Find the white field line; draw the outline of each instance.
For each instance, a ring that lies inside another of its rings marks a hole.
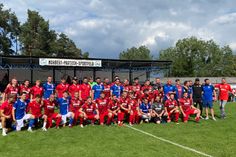
[[[171,144],[186,150],[191,151],[195,153],[199,154],[203,156],[210,157],[214,157],[203,152],[201,152],[195,149],[179,144],[163,138],[161,137],[159,137],[144,131],[133,127],[128,125],[124,125],[127,127],[134,130],[144,134],[152,137],[161,141]]]

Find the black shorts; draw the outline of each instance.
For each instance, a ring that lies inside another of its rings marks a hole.
[[[12,126],[12,119],[6,119],[6,128],[11,128]]]

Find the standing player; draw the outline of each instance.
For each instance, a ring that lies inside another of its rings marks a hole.
[[[80,120],[80,125],[83,129],[83,122],[84,116],[84,112],[81,112],[80,110],[82,107],[82,102],[79,98],[79,93],[77,92],[75,92],[73,97],[70,102],[70,109],[74,114],[74,124],[76,124],[79,118]]]
[[[55,110],[56,105],[55,96],[54,94],[51,94],[49,98],[50,99],[47,99],[43,100],[44,111],[44,115],[48,116],[47,117],[47,128],[51,128],[52,126],[52,120],[54,120],[56,124],[56,128],[59,128],[59,126],[61,122],[61,118],[62,118],[61,114],[56,113]]]
[[[58,100],[59,107],[60,109],[60,113],[62,116],[62,123],[64,128],[66,126],[67,118],[69,118],[69,127],[72,127],[73,123],[74,115],[74,113],[69,111],[70,104],[70,100],[68,96],[68,93],[65,91],[64,91],[61,99],[60,97]]]
[[[208,120],[209,119],[208,112],[208,108],[210,109],[212,117],[213,120],[216,121],[214,114],[213,104],[214,98],[213,100],[213,95],[215,99],[216,97],[216,93],[213,85],[210,84],[210,80],[209,79],[205,79],[205,83],[202,87],[203,95],[202,100],[203,98],[203,109],[204,107],[206,114],[206,118],[204,119]]]
[[[108,99],[109,99],[111,95],[109,94],[111,94],[110,89],[111,85],[109,83],[109,79],[108,78],[104,78],[104,80],[103,84],[104,88],[103,92],[105,93],[105,97]]]
[[[36,95],[40,95],[42,98],[43,94],[43,87],[41,87],[41,81],[40,80],[36,80],[35,87],[34,85],[31,89],[31,100],[30,98],[31,102],[36,96]]]
[[[95,100],[100,97],[100,95],[104,89],[104,87],[101,82],[101,78],[99,77],[97,77],[96,79],[96,83],[97,84],[93,85],[92,90],[92,94],[93,100]]]
[[[184,81],[183,92],[183,93],[187,92],[188,94],[188,98],[192,99],[192,93],[193,95],[192,91],[192,87],[190,86],[190,82],[188,81]]]
[[[100,94],[100,98],[96,99],[97,106],[98,108],[100,121],[100,125],[104,125],[104,121],[105,117],[109,116],[108,115],[108,103],[109,103],[108,99],[105,98],[105,94],[103,92]]]
[[[23,84],[20,86],[19,91],[20,89],[20,94],[25,93],[26,93],[26,98],[27,102],[30,102],[30,96],[31,88],[29,87],[30,81],[29,80],[25,80]]]
[[[183,92],[183,86],[181,84],[179,79],[176,79],[175,82],[176,82],[175,89],[175,98],[177,101],[182,98]]]
[[[81,101],[82,100],[84,103],[86,101],[89,96],[90,98],[92,94],[91,91],[91,87],[88,83],[88,81],[87,77],[84,77],[83,79],[83,83],[84,84],[80,85],[79,96]]]
[[[15,98],[15,95],[11,94],[9,95],[8,96],[8,100],[5,101],[5,103],[4,101],[0,107],[0,113],[2,128],[2,136],[6,136],[7,134],[8,128],[11,128],[12,120],[12,109]]]
[[[152,109],[150,104],[147,98],[145,98],[144,97],[143,102],[140,106],[139,109],[140,107],[140,112],[142,119],[141,124],[143,121],[143,120],[148,123],[151,119]]]
[[[174,117],[174,121],[178,124],[179,114],[178,104],[174,97],[174,93],[172,93],[171,92],[170,97],[169,99],[165,101],[165,111],[167,114],[167,121],[168,123],[171,122],[171,121]]]
[[[26,93],[22,93],[20,97],[20,99],[19,99],[14,103],[12,112],[13,120],[14,121],[16,121],[16,131],[20,131],[21,129],[24,125],[24,120],[28,120],[32,118],[33,118],[31,114],[26,114],[27,105],[26,100]],[[30,127],[34,126],[33,125],[32,120],[30,124],[29,123],[29,128],[28,127],[29,131],[32,131],[29,129]]]
[[[51,96],[50,95],[54,93],[55,88],[55,84],[52,83],[52,76],[48,76],[47,78],[47,82],[43,84],[44,94],[43,98],[46,99],[47,99]]]
[[[170,98],[170,94],[174,94],[175,93],[175,89],[173,85],[172,86],[172,82],[169,78],[167,81],[167,82],[168,83],[163,86],[164,98],[163,100],[165,101],[169,99]]]
[[[128,79],[125,79],[123,85],[123,91],[129,92],[132,88],[130,85],[130,83]]]
[[[194,85],[192,86],[193,92],[193,102],[195,107],[196,107],[197,109],[198,105],[201,112],[201,115],[203,110],[202,103],[202,85],[200,84],[200,80],[197,78],[196,77]]]
[[[117,98],[120,98],[123,91],[123,85],[122,87],[119,79],[117,79],[116,78],[115,83],[112,87],[111,85],[111,95],[116,95]]]
[[[63,97],[63,93],[67,91],[68,91],[69,86],[70,85],[66,83],[66,78],[64,77],[61,78],[61,83],[56,86],[56,92],[57,98],[62,98]]]
[[[3,101],[7,100],[9,95],[11,94],[15,95],[15,101],[17,98],[17,96],[19,93],[18,83],[16,79],[12,79],[10,84],[8,84],[3,94]]]
[[[80,86],[79,86],[77,77],[73,77],[72,81],[72,85],[70,85],[68,91],[72,99],[74,98],[76,92],[80,93],[79,92],[79,90]]]
[[[186,123],[187,123],[190,115],[196,115],[195,119],[197,123],[198,121],[199,123],[200,117],[200,113],[201,113],[199,109],[195,108],[192,104],[192,101],[189,97],[188,99],[188,94],[186,91],[183,95],[183,99],[182,97],[179,101],[181,113],[183,114],[183,122]]]
[[[141,85],[139,83],[139,78],[135,77],[137,78],[134,78],[134,81],[132,87],[132,91],[136,92],[135,93],[135,96],[138,100],[141,96]]]
[[[214,87],[219,88],[219,99],[220,105],[221,117],[223,120],[226,116],[225,111],[225,106],[228,100],[229,94],[227,93],[232,92],[230,93],[234,94],[232,91],[231,86],[228,84],[227,83],[225,78],[222,78],[222,80],[221,84],[214,85],[216,86]]]
[[[27,109],[31,114],[30,125],[28,129],[28,131],[31,131],[32,133],[32,127],[35,123],[36,121],[37,123],[38,119],[42,118],[44,120],[42,129],[43,131],[47,131],[46,127],[47,121],[47,116],[42,114],[43,103],[41,99],[41,96],[40,95],[36,95],[35,100],[34,100],[28,104]]]
[[[95,120],[99,120],[99,112],[95,102],[93,102],[91,97],[88,97],[86,101],[82,107],[81,109],[81,113],[83,110],[85,114],[84,119],[87,120],[91,120],[91,124],[94,125],[95,121]]]

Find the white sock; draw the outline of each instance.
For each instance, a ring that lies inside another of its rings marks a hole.
[[[28,129],[32,129],[32,127],[28,127]]]
[[[3,134],[6,134],[6,128],[3,128],[2,131]]]
[[[46,124],[48,123],[44,122],[43,124],[43,128],[46,128]]]

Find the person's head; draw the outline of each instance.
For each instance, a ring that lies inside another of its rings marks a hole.
[[[161,82],[160,78],[158,78],[160,77],[156,78],[156,84],[160,84]]]
[[[167,81],[168,86],[169,85],[173,84],[172,83],[172,82],[169,78]]]
[[[52,83],[52,76],[48,76],[47,78],[47,82],[50,83]]]
[[[104,82],[105,84],[109,84],[109,79],[108,78],[104,78]]]
[[[55,95],[53,94],[51,94],[49,98],[50,101],[54,101],[55,99]]]
[[[193,81],[191,80],[189,80],[189,86],[192,86],[193,85]]]
[[[75,98],[79,98],[79,92],[75,92],[74,95]]]
[[[224,84],[226,83],[226,79],[224,78],[223,77],[221,81],[223,85]]]
[[[96,78],[96,83],[99,84],[101,83],[101,78],[99,77]]]
[[[137,84],[139,83],[139,78],[137,77],[135,78],[134,79],[134,83]]]
[[[210,84],[210,80],[209,79],[205,79],[204,81],[206,85],[209,85]]]
[[[170,95],[170,99],[174,100],[175,96],[172,92]]]
[[[116,75],[114,78],[114,80],[119,79],[119,76]]]
[[[101,92],[100,96],[103,100],[105,97],[105,93],[103,92]]]
[[[144,98],[143,100],[144,104],[148,104],[148,102],[149,102],[147,98]]]
[[[66,91],[64,92],[63,93],[63,98],[67,98],[68,96],[68,92]]]
[[[188,97],[188,93],[186,92],[184,92],[183,95],[184,98],[187,98]]]
[[[146,80],[145,83],[146,86],[149,86],[150,84],[150,80]]]
[[[41,101],[41,97],[38,93],[35,97],[36,102],[40,103],[39,102]]]
[[[156,102],[160,102],[161,100],[161,99],[158,95],[155,99]]]
[[[125,90],[122,94],[122,97],[126,98],[128,95],[128,94]]]
[[[65,77],[61,77],[61,83],[64,84],[66,83],[66,78]]]
[[[88,78],[86,77],[83,78],[83,83],[87,84],[88,82]]]
[[[129,80],[127,79],[124,80],[124,85],[129,85]]]
[[[14,77],[11,81],[11,84],[14,86],[16,86],[18,82]]]
[[[35,82],[36,86],[40,86],[41,82],[40,80],[36,80],[36,84]]]
[[[95,82],[94,81],[92,77],[89,77],[89,82],[91,83]]]
[[[8,99],[9,103],[13,103],[15,100],[15,95],[14,94],[10,94],[8,97]]]
[[[198,85],[200,84],[200,79],[198,78],[195,79],[195,84],[199,84]]]
[[[159,86],[158,89],[158,91],[163,92],[163,87]]]
[[[112,99],[114,99],[112,100],[117,99],[116,95],[114,94],[112,94]]]
[[[143,93],[146,94],[150,93],[149,92],[149,90],[148,89],[144,89]]]
[[[73,77],[72,82],[73,84],[77,84],[78,79],[76,78],[78,77]]]
[[[189,87],[189,81],[184,81],[184,86]]]
[[[129,93],[129,97],[132,98],[134,97],[134,92],[132,91],[130,92]]]
[[[27,95],[24,91],[20,96],[22,101],[23,99],[25,102],[26,98],[26,94]]]
[[[180,85],[180,79],[176,79],[175,81],[177,85]]]
[[[28,87],[30,83],[30,81],[29,80],[25,80],[24,83],[25,86]]]
[[[87,99],[87,103],[90,104],[92,103],[92,98],[89,96]]]
[[[116,79],[115,82],[116,85],[119,85],[120,84],[120,80],[118,79]]]

